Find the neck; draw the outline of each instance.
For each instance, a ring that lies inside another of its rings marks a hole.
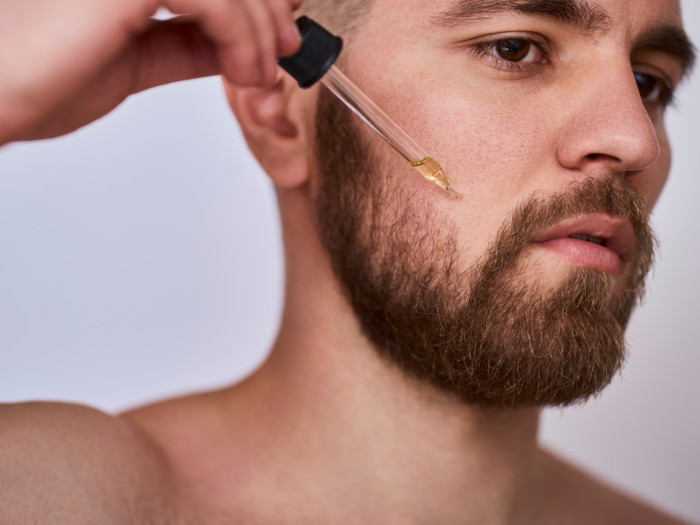
[[[288,487],[279,496],[311,509],[323,501],[332,521],[361,514],[361,522],[388,522],[401,521],[438,523],[464,520],[464,516],[471,516],[474,523],[512,523],[514,518],[528,515],[539,470],[539,454],[537,446],[538,410],[484,411],[407,376],[395,365],[383,359],[362,334],[361,328],[336,281],[315,235],[309,235],[310,218],[299,220],[299,209],[291,213],[282,206],[288,265],[285,311],[278,339],[266,364],[245,382],[230,391],[231,411],[251,414],[245,424],[257,438],[256,454],[275,464],[270,470],[258,469],[256,476],[287,474]],[[252,485],[270,488],[270,479],[260,479]],[[286,206],[306,206],[292,199]]]

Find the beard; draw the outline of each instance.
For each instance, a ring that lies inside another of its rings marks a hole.
[[[379,161],[342,105],[322,89],[317,110],[316,139],[319,176],[316,204],[317,227],[335,274],[367,338],[380,355],[408,375],[468,403],[488,408],[571,405],[598,394],[622,367],[626,354],[624,333],[632,311],[643,294],[644,280],[652,264],[654,241],[643,199],[620,177],[587,178],[552,196],[532,196],[511,212],[478,263],[462,270],[456,224],[439,224],[430,204],[401,186],[387,184],[391,174],[378,172]],[[625,271],[619,279],[589,268],[572,268],[563,282],[552,288],[527,282],[522,273],[535,232],[584,213],[603,213],[631,221],[635,235],[634,249],[625,257]]]

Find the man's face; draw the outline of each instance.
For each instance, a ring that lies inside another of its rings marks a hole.
[[[415,174],[410,166],[368,130],[349,121],[345,112],[326,96],[321,99],[318,116],[320,175],[318,202],[321,235],[366,332],[377,348],[408,372],[468,401],[486,405],[509,406],[570,403],[598,392],[618,370],[624,355],[624,329],[650,264],[652,243],[646,216],[658,198],[669,172],[670,152],[662,119],[669,92],[682,78],[681,46],[669,28],[680,28],[680,11],[676,0],[603,0],[588,4],[566,0],[508,1],[436,1],[376,0],[371,13],[347,47],[342,68],[438,161],[463,199],[456,202]]]

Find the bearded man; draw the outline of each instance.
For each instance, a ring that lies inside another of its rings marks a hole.
[[[1,407],[0,510],[1,523],[408,523],[529,524],[680,523],[667,515],[604,485],[537,447],[539,409],[581,402],[601,391],[621,368],[625,355],[624,331],[653,259],[654,239],[647,220],[669,174],[670,150],[664,127],[664,111],[695,58],[675,0],[600,0],[309,0],[301,7],[347,40],[339,66],[439,161],[464,198],[457,200],[414,174],[414,169],[319,86],[305,91],[275,67],[275,57],[294,53],[300,44],[292,22],[297,0],[110,0],[106,2],[13,0],[0,6],[9,44],[0,54],[8,80],[0,90],[0,143],[64,134],[104,114],[133,92],[180,79],[221,73],[229,100],[250,148],[276,186],[284,234],[286,267],[285,307],[279,334],[266,364],[243,382],[221,390],[157,403],[113,417],[77,405],[27,404]],[[184,20],[153,23],[149,17],[159,6],[190,15]]]

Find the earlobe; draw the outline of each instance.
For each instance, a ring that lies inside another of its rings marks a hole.
[[[308,111],[302,111],[300,106],[310,102],[308,94],[301,91],[293,80],[281,73],[277,80],[272,86],[264,88],[241,88],[224,81],[227,97],[239,123],[249,147],[276,186],[283,188],[290,188],[302,185],[309,179],[309,161],[308,138],[310,134],[303,116]]]

